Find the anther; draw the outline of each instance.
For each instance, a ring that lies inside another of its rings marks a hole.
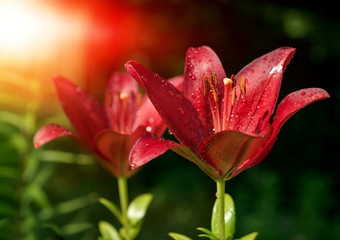
[[[246,93],[246,80],[245,76],[242,76],[239,83],[241,94],[245,95]]]
[[[236,95],[236,90],[235,86],[232,90],[232,97],[231,101],[232,107],[235,103]]]
[[[218,102],[218,91],[216,87],[217,83],[217,77],[216,73],[212,72],[211,71],[210,78],[206,77],[206,75],[203,79],[204,83],[204,95],[208,95],[210,91],[212,91],[215,103],[216,102]]]

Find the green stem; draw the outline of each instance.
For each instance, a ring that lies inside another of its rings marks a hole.
[[[129,228],[130,228],[128,219],[127,214],[128,207],[129,203],[128,195],[127,180],[125,177],[119,177],[118,180],[118,185],[120,201],[122,217],[122,223],[123,227],[126,231],[125,238],[127,240],[132,240],[129,235]]]
[[[223,180],[217,182],[217,191],[216,196],[218,200],[219,224],[219,240],[225,240],[225,220],[224,216],[225,200],[225,181]]]

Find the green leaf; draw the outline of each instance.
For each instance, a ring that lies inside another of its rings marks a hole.
[[[74,223],[72,224],[68,224],[65,226],[61,228],[61,233],[64,235],[71,235],[79,233],[91,228],[92,228],[92,224],[88,223]]]
[[[235,229],[235,210],[234,203],[232,198],[229,194],[225,194],[224,200],[225,200],[224,212],[225,226],[225,235],[227,240],[232,240],[234,235]],[[211,223],[211,228],[212,232],[215,236],[219,236],[219,217],[218,204],[218,200],[216,200],[213,209]]]
[[[68,152],[61,151],[55,150],[45,150],[41,152],[41,160],[47,162],[53,162],[69,164],[89,165],[91,165],[95,163],[95,161],[92,156],[91,156],[87,154],[76,154]]]
[[[80,209],[94,202],[95,202],[96,197],[97,197],[95,193],[91,193],[91,194],[81,197],[76,198],[71,200],[66,201],[58,204],[55,208],[56,213],[61,214],[67,214]]]
[[[105,221],[100,221],[99,224],[99,230],[102,236],[101,237],[102,240],[121,240],[121,237],[119,235],[117,230],[109,223]]]
[[[257,232],[253,232],[253,233],[248,234],[237,240],[255,240],[258,234]]]
[[[212,240],[218,240],[218,238],[209,230],[205,228],[200,227],[198,228],[197,229],[197,230],[201,231],[206,234],[201,234],[197,236],[201,237],[206,237]]]
[[[109,210],[113,213],[113,215],[117,218],[120,223],[122,223],[122,217],[120,209],[112,202],[110,200],[103,198],[99,198],[99,200],[97,200]]]
[[[4,167],[6,166],[2,167],[1,165],[0,170],[0,177],[3,177],[13,179],[17,179],[19,175],[19,173],[18,169],[17,169],[10,167]]]
[[[184,235],[176,233],[169,233],[169,236],[173,238],[175,240],[192,240],[192,239]]]
[[[21,129],[21,128],[23,124],[24,120],[22,116],[14,113],[13,112],[5,111],[0,111],[0,121],[11,125],[17,127],[15,128]]]
[[[216,236],[207,234],[201,234],[197,236],[202,237],[204,237],[208,238],[212,240],[218,240],[218,238]]]
[[[37,207],[38,206],[40,208],[49,208],[51,205],[47,195],[40,186],[32,183],[28,185],[26,192],[26,198],[33,201]]]
[[[133,226],[137,226],[143,219],[150,203],[151,203],[153,196],[150,194],[142,194],[134,199],[130,204],[128,208],[127,215],[129,220],[132,225]]]

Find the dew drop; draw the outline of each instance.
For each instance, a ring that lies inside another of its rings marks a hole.
[[[133,169],[134,169],[138,166],[135,164],[131,163],[130,165],[132,170]]]
[[[301,92],[301,94],[303,97],[306,93],[305,92]]]
[[[147,132],[151,132],[152,129],[151,126],[147,126],[146,129]]]
[[[154,122],[154,118],[152,117],[150,117],[148,121],[150,122],[148,123],[153,123]]]
[[[179,112],[182,114],[184,114],[184,110],[182,108],[178,108]]]
[[[171,135],[173,134],[170,129],[169,131],[168,129],[168,134]]]

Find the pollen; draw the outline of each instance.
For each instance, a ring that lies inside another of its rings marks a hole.
[[[217,76],[215,72],[211,72],[210,77],[211,78],[206,77],[206,75],[203,79],[204,85],[204,95],[206,95],[206,96],[211,92],[213,93],[214,101],[217,102],[218,102],[218,91],[216,86],[217,84]]]
[[[246,80],[245,76],[242,76],[239,83],[241,94],[245,95],[246,93]]]

